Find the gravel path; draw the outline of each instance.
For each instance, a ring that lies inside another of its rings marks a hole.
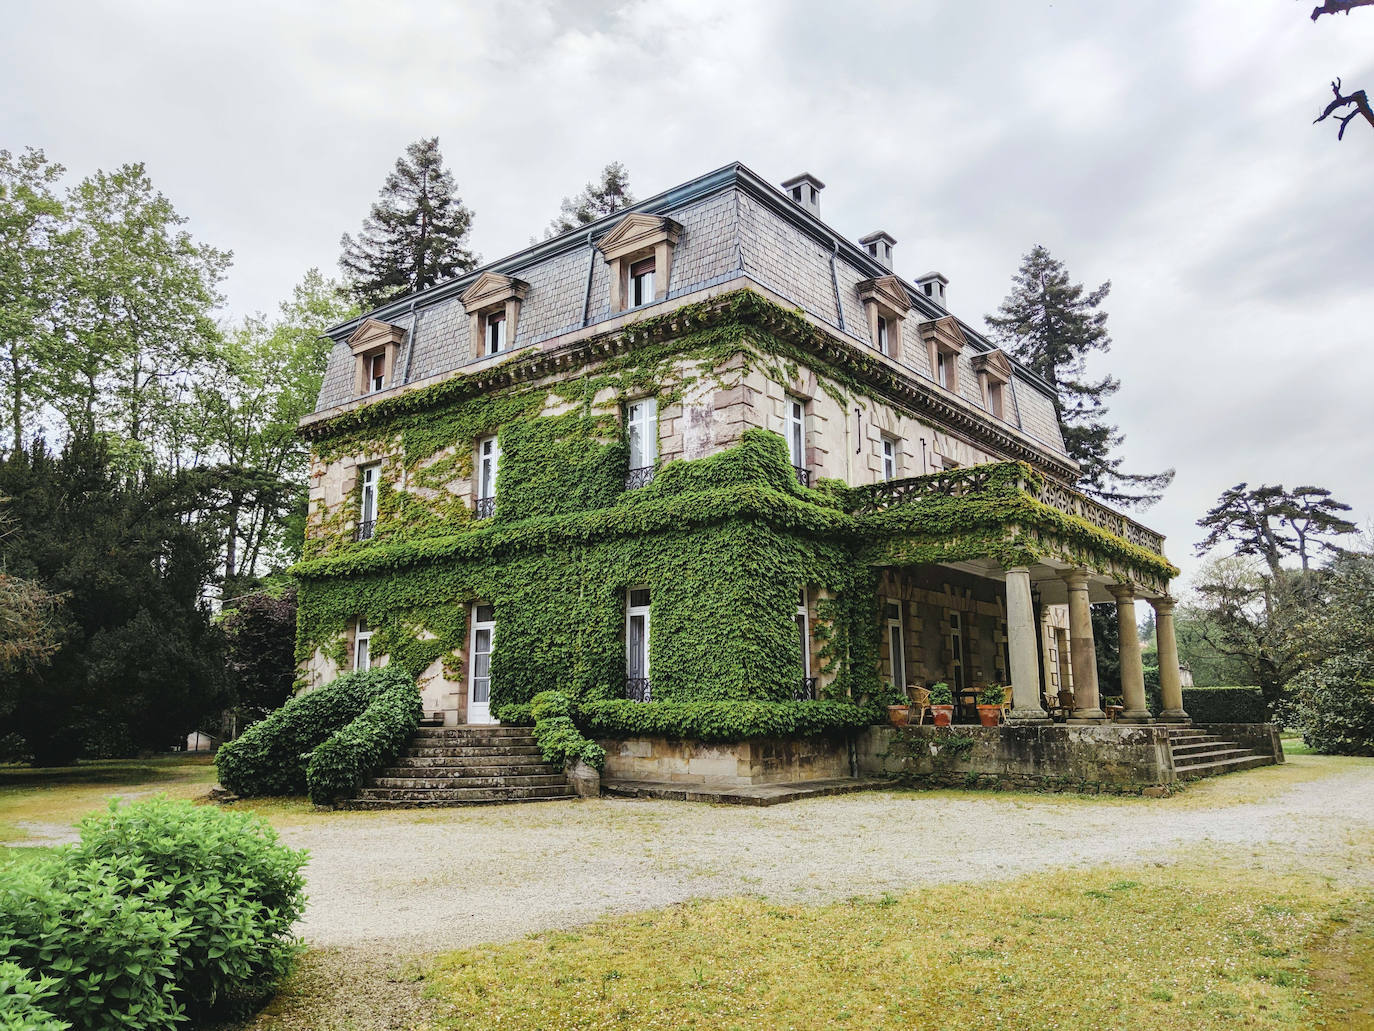
[[[307,873],[310,904],[301,931],[313,945],[379,944],[400,952],[433,950],[515,938],[533,931],[580,924],[606,914],[648,909],[702,897],[751,893],[802,904],[909,889],[933,883],[1007,876],[1069,866],[1165,860],[1179,849],[1210,845],[1234,855],[1262,851],[1272,861],[1321,866],[1340,876],[1369,873],[1349,866],[1352,842],[1374,840],[1374,762],[1328,761],[1323,770],[1267,769],[1200,784],[1174,799],[1073,799],[1019,795],[883,792],[816,799],[763,809],[619,799],[383,814],[336,814],[282,831],[286,842],[312,851]]]

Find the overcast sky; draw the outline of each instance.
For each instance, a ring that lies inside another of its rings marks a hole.
[[[824,179],[823,218],[852,239],[882,227],[897,237],[896,270],[908,279],[934,268],[949,276],[951,308],[975,325],[1002,300],[1022,253],[1041,242],[1089,287],[1109,278],[1113,350],[1097,363],[1124,381],[1112,406],[1131,469],[1178,468],[1175,485],[1141,520],[1167,534],[1170,557],[1190,572],[1196,520],[1223,488],[1241,480],[1322,484],[1356,507],[1359,522],[1374,517],[1374,128],[1353,123],[1341,144],[1331,123],[1309,124],[1329,99],[1329,79],[1374,90],[1374,8],[1309,22],[1312,0],[1212,0],[1105,4],[1098,0],[955,0],[877,4],[683,0],[599,4],[530,0],[491,2],[58,3],[8,0],[0,44],[0,148],[42,147],[75,177],[140,160],[203,241],[234,250],[226,316],[272,310],[311,265],[335,274],[340,234],[357,230],[386,173],[409,142],[435,134],[476,219],[471,241],[486,261],[520,249],[607,160],[626,163],[637,196],[647,196],[737,159],[776,182],[805,169]]]

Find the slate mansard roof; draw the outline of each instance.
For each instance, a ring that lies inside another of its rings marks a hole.
[[[335,341],[316,408],[318,414],[356,400],[353,360],[346,338],[369,316],[405,328],[392,386],[414,383],[457,370],[481,358],[472,354],[469,320],[459,296],[488,270],[528,282],[511,351],[623,316],[610,310],[609,266],[596,246],[629,211],[669,216],[682,226],[673,256],[667,306],[676,299],[726,282],[753,283],[790,302],[836,333],[872,350],[869,325],[858,291],[858,283],[893,272],[742,164],[734,163],[634,205],[625,210],[498,260],[463,276],[397,300],[328,332]],[[1013,361],[1008,423],[1057,456],[1065,453],[1049,384]],[[901,363],[928,380],[933,378],[925,347],[918,344],[917,324],[952,314],[904,281],[912,306],[905,323]],[[968,344],[960,358],[959,393],[970,404],[981,409],[983,401],[971,360],[994,348],[976,329],[959,321]]]

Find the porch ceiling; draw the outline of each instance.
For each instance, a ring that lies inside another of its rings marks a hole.
[[[1030,567],[1032,585],[1044,604],[1063,605],[1068,604],[1068,588],[1061,576],[1073,566],[1048,560]],[[1004,582],[1007,574],[998,564],[990,560],[971,560],[939,564],[929,568],[946,568],[982,578]],[[1114,603],[1114,597],[1106,587],[1117,582],[1110,576],[1088,570],[1089,601],[1094,604]],[[1146,599],[1163,597],[1163,593],[1137,584],[1135,596]]]

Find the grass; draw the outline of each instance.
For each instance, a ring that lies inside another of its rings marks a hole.
[[[1316,754],[1312,748],[1305,743],[1301,732],[1288,732],[1281,735],[1282,746],[1286,756],[1303,755],[1311,755]]]
[[[1308,988],[1314,948],[1368,899],[1345,895],[1325,877],[1289,876],[1280,880],[1249,869],[1218,871],[1179,866],[1037,875],[988,886],[957,886],[817,907],[799,907],[743,898],[697,903],[445,955],[431,969],[427,991],[435,1003],[433,1026],[445,1028],[572,1029],[618,1028],[959,1027],[1149,1028],[1153,1031],[1260,1026],[1308,1026],[1313,1001]],[[1374,972],[1366,957],[1350,978]]]

